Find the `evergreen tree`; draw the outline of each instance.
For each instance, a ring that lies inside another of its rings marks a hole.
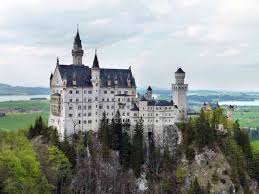
[[[202,109],[199,117],[196,122],[196,142],[198,146],[199,149],[201,149],[206,146],[212,147],[213,144],[215,139],[214,134],[215,136],[214,130],[216,129],[212,129],[209,122],[208,118],[205,113]]]
[[[144,139],[143,128],[142,117],[139,123],[138,121],[135,126],[133,138],[132,149],[132,166],[134,170],[136,176],[139,177],[140,175],[141,170],[141,166],[144,162]]]
[[[119,151],[120,149],[122,137],[122,125],[121,121],[120,112],[118,111],[117,110],[114,121],[111,126],[114,127],[110,130],[112,130],[112,149]]]
[[[125,124],[123,128],[123,130],[121,144],[120,148],[119,153],[120,164],[125,168],[129,168],[130,164],[131,152],[131,146],[129,132],[130,125],[129,124]]]
[[[110,154],[109,149],[109,126],[108,122],[105,111],[103,114],[103,116],[101,122],[99,131],[98,132],[98,136],[99,140],[101,143],[102,147],[102,151],[103,157],[104,159],[108,159]]]

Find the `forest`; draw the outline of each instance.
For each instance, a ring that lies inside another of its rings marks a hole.
[[[201,194],[216,193],[216,189],[224,187],[223,191],[230,193],[256,193],[258,188],[252,186],[259,181],[259,151],[251,146],[248,133],[240,128],[238,121],[232,122],[228,121],[224,115],[224,111],[219,108],[209,113],[202,111],[198,117],[177,125],[182,135],[182,142],[177,146],[176,153],[172,154],[168,145],[159,146],[155,142],[154,135],[150,132],[146,138],[144,133],[142,121],[137,122],[132,135],[129,124],[122,124],[119,113],[110,121],[103,115],[99,131],[78,132],[69,137],[65,135],[61,142],[57,130],[47,126],[41,117],[36,118],[34,125],[27,129],[7,132],[2,130],[0,134],[0,193],[36,193],[89,193],[93,194],[134,193],[167,194],[176,193]],[[217,171],[218,166],[223,164],[217,163],[215,169],[211,160],[200,166],[201,169],[208,168],[212,173],[203,179],[196,171],[198,156],[214,152],[215,157],[221,157],[226,167],[222,172]],[[223,124],[225,132],[217,130],[218,124]]]

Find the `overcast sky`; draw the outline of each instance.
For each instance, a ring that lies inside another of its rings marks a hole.
[[[170,88],[170,84],[174,81],[174,71],[180,66],[186,71],[187,81],[192,89],[259,90],[259,0],[253,0],[127,0],[38,0],[9,0],[0,2],[0,83],[6,83],[14,85],[31,86],[49,86],[49,74],[54,70],[57,56],[59,56],[61,64],[71,64],[72,60],[71,53],[73,38],[76,32],[76,25],[79,24],[79,29],[85,52],[83,60],[85,64],[91,66],[93,61],[94,49],[97,47],[100,66],[108,68],[127,68],[131,66],[139,87],[145,87],[149,85],[161,88]]]

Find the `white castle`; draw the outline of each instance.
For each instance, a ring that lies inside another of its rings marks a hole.
[[[172,84],[172,88],[173,96],[171,101],[153,99],[151,86],[149,86],[144,96],[137,96],[136,89],[136,83],[130,67],[127,69],[117,69],[101,68],[96,53],[94,58],[92,67],[83,64],[82,60],[84,52],[78,30],[74,40],[72,53],[73,59],[73,64],[69,65],[60,64],[58,59],[55,70],[50,77],[51,98],[49,126],[56,127],[62,139],[65,132],[69,135],[81,131],[86,131],[90,130],[97,131],[104,112],[109,120],[113,119],[118,110],[120,113],[122,123],[129,123],[132,127],[142,118],[145,132],[153,132],[155,136],[162,132],[164,127],[171,126],[183,119],[187,117],[187,106],[186,93],[188,89],[188,85],[184,83],[185,73],[180,67],[175,73],[175,84]]]

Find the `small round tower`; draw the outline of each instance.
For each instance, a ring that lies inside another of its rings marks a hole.
[[[175,73],[175,84],[172,84],[172,89],[173,95],[172,99],[175,105],[177,105],[178,108],[180,113],[180,119],[186,119],[187,117],[187,98],[188,84],[185,84],[184,79],[185,81],[185,73],[182,68],[178,68],[176,72]]]

